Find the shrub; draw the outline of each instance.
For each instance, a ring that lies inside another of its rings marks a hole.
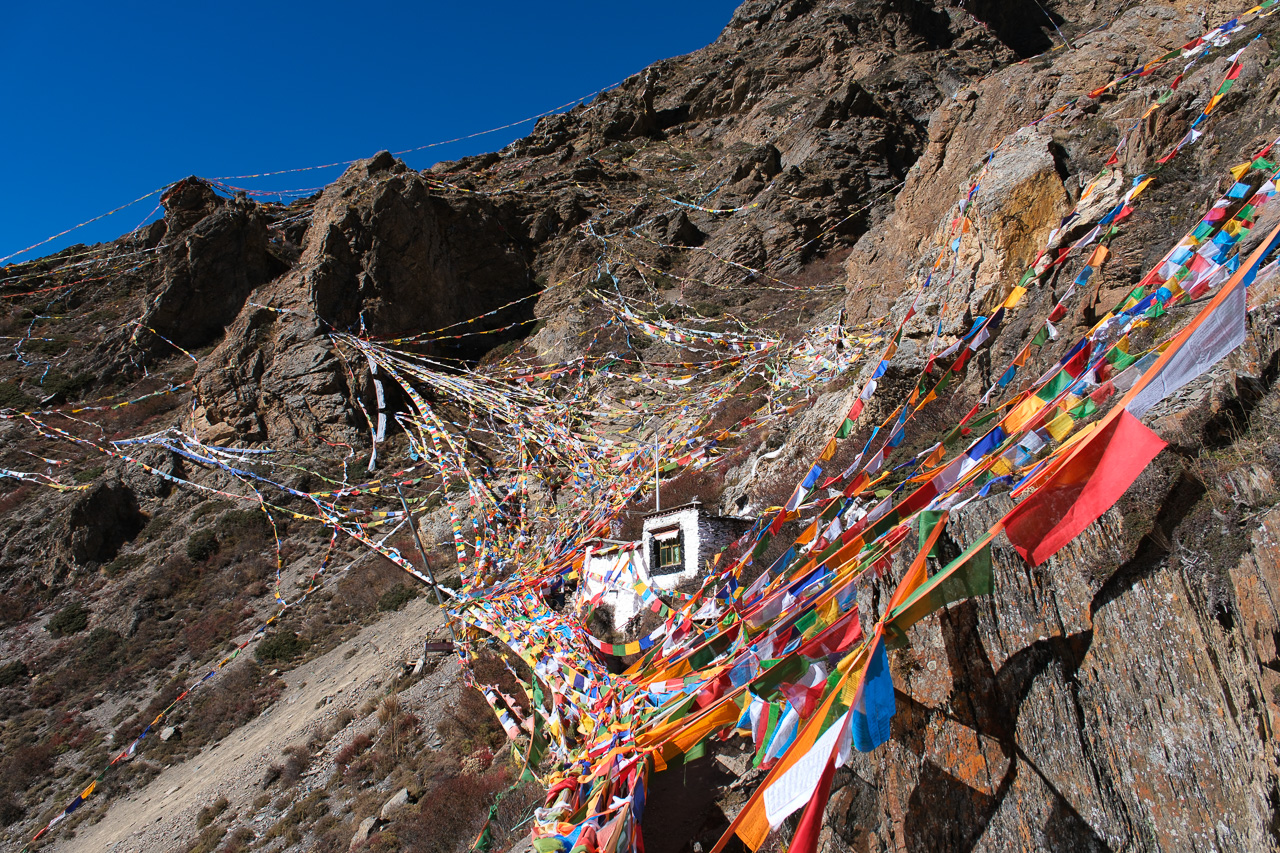
[[[310,641],[300,637],[289,631],[283,631],[261,641],[254,652],[257,659],[264,662],[287,662],[303,654],[311,645]]]
[[[183,636],[187,644],[188,653],[195,659],[200,660],[211,651],[232,637],[241,620],[241,610],[236,601],[231,601],[220,607],[210,608],[199,618],[187,624],[183,629]]]
[[[287,757],[281,771],[280,777],[282,784],[286,787],[290,787],[298,782],[309,766],[311,759],[311,754],[305,746],[295,745],[286,749],[285,753]]]
[[[103,572],[108,577],[115,577],[141,565],[144,560],[142,554],[122,554],[104,567]]]
[[[11,794],[5,794],[0,797],[0,826],[7,827],[19,820],[25,815],[25,811],[16,803]]]
[[[18,487],[2,496],[0,496],[0,516],[5,515],[23,503],[32,493],[33,489],[28,483],[21,483]]]
[[[93,482],[105,472],[105,466],[94,466],[90,468],[75,472],[72,478],[78,483],[83,484]]]
[[[11,789],[18,790],[25,788],[32,782],[48,773],[53,766],[54,756],[54,748],[49,742],[36,745],[16,748],[4,761],[0,762],[0,776]]]
[[[55,637],[59,638],[83,631],[88,626],[89,612],[80,602],[72,602],[64,607],[51,617],[46,627],[47,631]]]
[[[114,674],[122,662],[120,658],[123,651],[123,638],[116,631],[103,627],[97,627],[84,638],[77,663],[78,674],[95,676],[99,678],[105,678]]]
[[[81,373],[73,376],[54,369],[46,374],[42,383],[42,389],[45,393],[58,396],[66,400],[72,400],[94,381],[93,373]]]
[[[244,826],[240,826],[232,830],[228,837],[222,849],[222,853],[240,853],[249,849],[250,842],[254,840],[255,836],[252,830]]]
[[[477,689],[468,687],[462,690],[456,703],[448,708],[443,719],[435,726],[450,752],[460,756],[469,755],[482,745],[497,749],[507,737],[487,702]]]
[[[266,515],[259,509],[248,510],[229,510],[220,516],[216,525],[219,538],[234,541],[244,540],[251,542],[272,538],[272,526]]]
[[[220,796],[215,802],[202,808],[199,812],[197,818],[197,827],[203,829],[211,824],[229,807],[230,803],[228,799],[224,796]]]
[[[366,733],[362,733],[356,735],[351,742],[337,752],[334,759],[336,766],[345,767],[351,764],[355,758],[373,746],[373,739]]]
[[[153,516],[140,533],[140,536],[143,541],[151,541],[159,537],[172,523],[172,519],[167,515],[158,514]]]
[[[0,382],[0,409],[11,408],[19,410],[25,410],[33,408],[37,401],[22,391],[20,387],[16,382]]]
[[[7,687],[12,686],[28,678],[30,674],[27,665],[21,661],[13,661],[0,667],[0,687]]]
[[[226,832],[225,826],[211,825],[205,828],[190,846],[186,848],[186,853],[215,853]]]
[[[409,601],[416,597],[416,591],[402,584],[397,584],[382,595],[378,601],[377,606],[378,611],[398,611]]]
[[[489,807],[495,794],[510,782],[504,771],[492,771],[478,775],[463,774],[446,778],[436,783],[421,799],[416,813],[406,814],[404,819],[393,822],[391,830],[399,838],[409,839],[408,850],[412,853],[452,853],[458,840],[475,837],[487,816]]]
[[[219,542],[215,531],[206,528],[198,530],[189,536],[186,545],[186,556],[194,562],[203,562],[217,552],[219,548]]]
[[[283,685],[279,679],[269,677],[256,662],[251,661],[225,672],[214,689],[202,692],[194,702],[183,730],[183,744],[193,750],[206,743],[218,740],[254,718],[278,698]]]

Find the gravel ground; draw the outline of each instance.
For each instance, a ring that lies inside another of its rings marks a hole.
[[[270,806],[255,814],[252,803],[262,792],[260,784],[269,765],[281,762],[283,749],[295,743],[304,743],[346,708],[357,712],[366,699],[381,695],[383,686],[400,672],[401,662],[418,658],[421,640],[445,632],[442,614],[420,596],[330,652],[282,675],[287,685],[280,699],[259,717],[185,761],[168,767],[144,788],[111,804],[104,817],[96,824],[78,827],[74,838],[56,839],[51,851],[110,851],[114,853],[166,853],[184,847],[197,835],[196,818],[200,809],[224,795],[230,802],[228,813],[239,813],[238,823],[264,833],[278,816]],[[449,657],[421,680],[400,694],[406,710],[413,710],[430,729],[459,684],[457,658]],[[355,721],[333,737],[295,794],[299,797],[324,784],[333,771],[333,755],[359,732],[371,727],[369,719]]]

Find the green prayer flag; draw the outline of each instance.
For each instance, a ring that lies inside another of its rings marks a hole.
[[[998,410],[994,410],[968,423],[966,427],[971,433],[976,430],[980,430],[996,418],[1002,413]]]
[[[1085,398],[1083,402],[1069,411],[1069,414],[1074,418],[1079,419],[1088,417],[1095,413],[1098,407],[1091,398]]]
[[[767,700],[776,694],[780,685],[784,683],[793,683],[803,677],[809,666],[808,660],[794,652],[781,659],[775,664],[764,671],[749,683],[749,690],[754,695]]]
[[[831,521],[844,509],[845,502],[841,500],[832,500],[819,516],[823,521]]]
[[[993,590],[993,575],[990,548],[991,536],[987,537],[967,550],[923,584],[904,602],[896,608],[885,623],[886,644],[892,649],[908,646],[906,631],[918,621],[934,611],[948,604],[978,595],[990,594]]]
[[[1049,337],[1048,327],[1046,326],[1040,329],[1031,342],[1033,346],[1040,347],[1044,345],[1048,341]]]
[[[1117,347],[1113,347],[1105,357],[1115,370],[1123,370],[1138,360],[1139,356],[1133,355],[1122,351]]]
[[[810,609],[793,623],[796,630],[803,636],[818,622],[819,617],[816,609]]]
[[[1061,370],[1047,383],[1036,393],[1037,397],[1046,402],[1052,401],[1074,382],[1074,377],[1064,370]]]
[[[921,511],[919,515],[919,548],[923,548],[927,542],[934,529],[945,514],[945,511]],[[938,557],[939,542],[935,542],[928,556]]]

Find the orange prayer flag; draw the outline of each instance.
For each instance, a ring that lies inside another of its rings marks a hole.
[[[911,595],[927,578],[927,557],[933,549],[945,526],[948,516],[947,512],[943,511],[925,543],[922,547],[893,594],[885,611],[886,614],[891,612]]]

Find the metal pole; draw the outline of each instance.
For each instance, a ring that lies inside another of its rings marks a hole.
[[[655,482],[655,512],[660,511],[660,478],[659,455],[659,448],[658,431],[657,426],[655,426],[653,439],[654,444]]]
[[[423,562],[427,574],[430,579],[437,603],[440,609],[445,612],[446,623],[455,644],[456,650],[457,638],[453,630],[450,617],[444,607],[440,592],[417,528],[399,482],[397,482],[396,489],[414,540]]]

